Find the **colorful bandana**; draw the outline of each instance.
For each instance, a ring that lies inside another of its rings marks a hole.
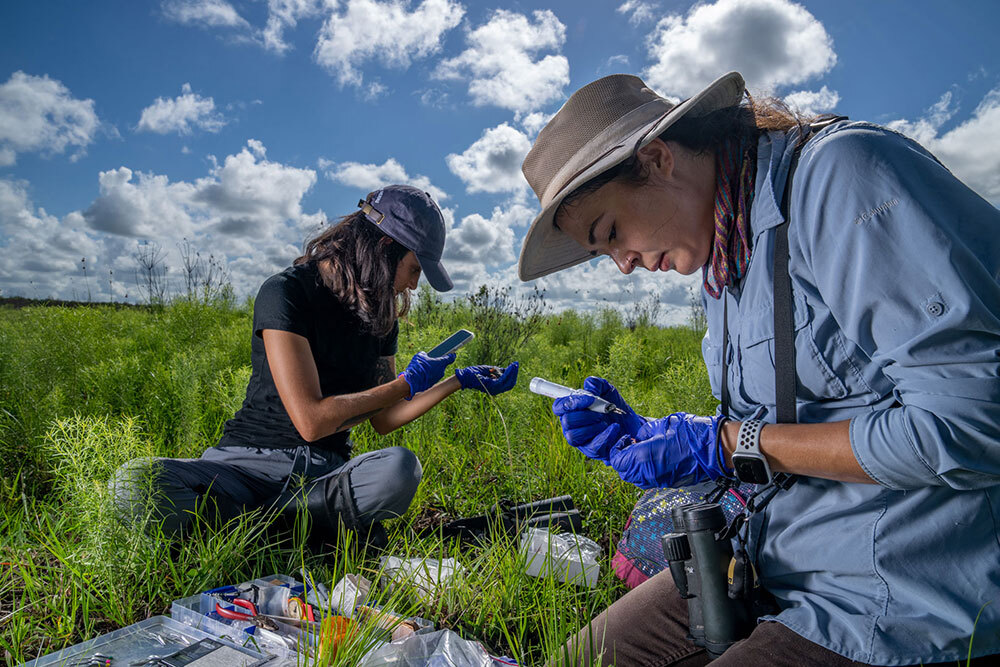
[[[736,139],[730,138],[717,150],[717,183],[714,214],[715,230],[712,255],[703,270],[703,285],[709,295],[716,299],[721,295],[722,289],[743,276],[749,264],[751,248],[749,229],[750,211],[754,196],[754,187],[756,168],[756,141],[750,138]]]

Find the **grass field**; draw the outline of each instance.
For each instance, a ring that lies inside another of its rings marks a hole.
[[[113,470],[132,457],[152,455],[194,457],[216,442],[224,423],[241,404],[249,375],[250,309],[177,301],[160,309],[116,308],[109,306],[0,308],[0,651],[8,664],[15,664],[153,615],[169,613],[170,601],[213,587],[276,572],[295,575],[303,565],[328,584],[350,571],[378,578],[378,562],[343,548],[323,554],[310,552],[300,534],[279,534],[266,530],[267,518],[254,514],[216,531],[204,525],[181,545],[119,524],[108,510],[106,483]],[[534,316],[530,306],[493,293],[476,300],[444,305],[424,291],[400,332],[398,368],[460,326],[476,330],[477,340],[459,353],[458,364],[522,362],[518,387],[496,398],[462,391],[419,420],[383,438],[366,425],[352,432],[359,452],[397,444],[413,449],[423,463],[424,478],[409,514],[389,523],[391,554],[457,558],[468,572],[450,589],[424,600],[397,591],[388,603],[402,613],[413,613],[483,642],[493,653],[510,655],[523,664],[539,664],[572,631],[622,593],[608,562],[639,491],[566,445],[547,400],[526,391],[530,378],[537,375],[577,387],[589,373],[609,377],[641,414],[660,415],[679,409],[709,415],[715,408],[700,355],[700,332],[685,328],[627,327],[615,312]],[[526,501],[570,493],[585,516],[584,533],[605,547],[600,582],[596,590],[525,576],[516,548],[503,540],[475,549],[417,536],[416,528],[437,521],[481,513],[500,499]],[[337,663],[351,662],[346,652]]]

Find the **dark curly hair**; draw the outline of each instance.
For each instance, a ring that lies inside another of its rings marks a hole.
[[[410,306],[409,289],[394,296],[394,284],[398,263],[409,251],[406,247],[384,234],[359,211],[340,218],[337,222],[306,242],[303,254],[294,261],[295,265],[311,262],[316,262],[323,282],[346,308],[354,313],[367,331],[377,336],[385,336],[391,332],[398,318],[407,315]]]

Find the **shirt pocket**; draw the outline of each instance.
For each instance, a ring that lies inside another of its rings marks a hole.
[[[716,398],[721,400],[722,346],[713,344],[706,336],[702,343],[702,354],[708,373],[711,391]]]
[[[833,350],[832,346],[820,345],[814,336],[811,311],[803,297],[793,293],[794,332],[796,379],[796,400],[801,401],[817,401],[844,398],[848,392],[844,383],[832,369],[839,364],[820,350]],[[775,400],[774,372],[775,368],[774,329],[774,314],[770,307],[741,317],[740,347],[742,382],[748,398],[759,404],[773,405]]]

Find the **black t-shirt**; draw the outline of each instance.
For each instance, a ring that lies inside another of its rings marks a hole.
[[[218,444],[261,447],[293,447],[305,444],[337,451],[346,458],[349,454],[348,430],[308,443],[300,437],[280,399],[267,360],[262,335],[264,329],[283,330],[303,336],[308,340],[317,367],[323,397],[353,393],[369,389],[377,384],[376,363],[379,357],[395,355],[397,347],[398,322],[389,335],[382,338],[364,332],[360,320],[343,306],[322,282],[316,263],[311,262],[291,267],[266,280],[260,289],[254,305],[253,334],[251,351],[252,373],[242,407],[225,425],[224,433]]]

